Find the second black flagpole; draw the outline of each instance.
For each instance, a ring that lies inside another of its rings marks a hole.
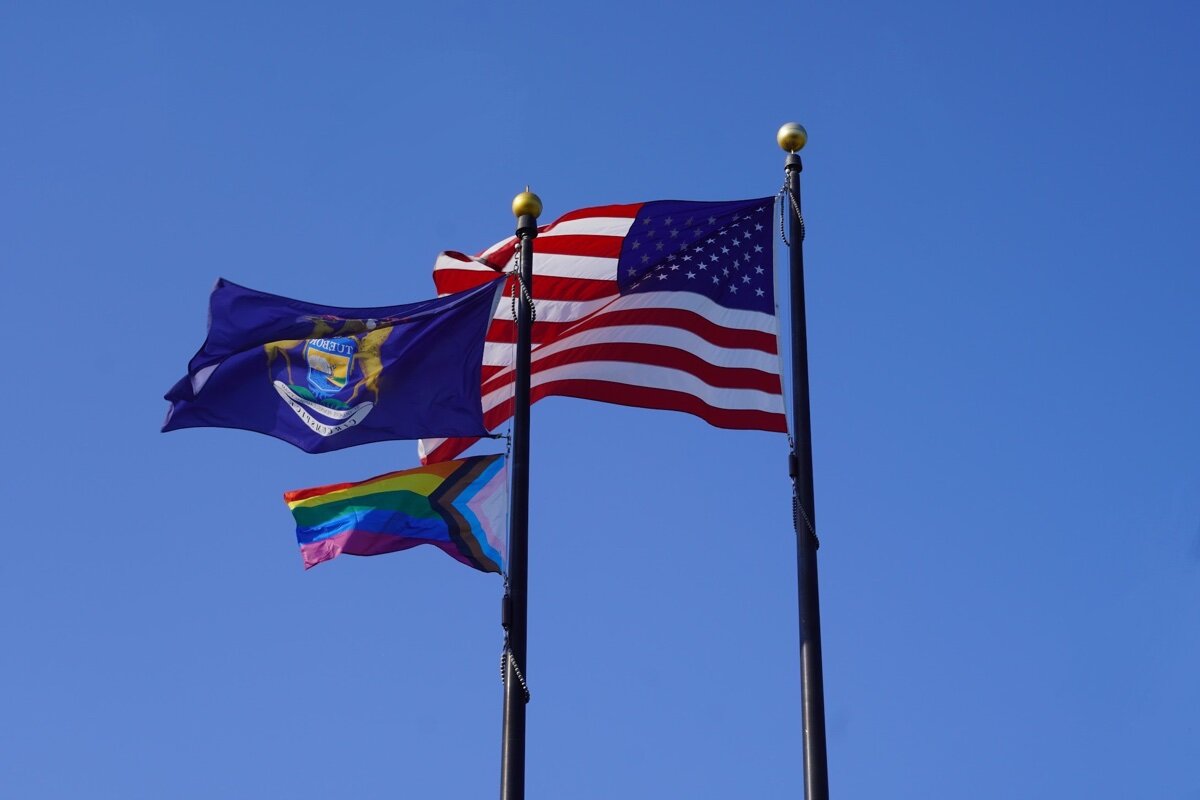
[[[787,152],[785,192],[781,213],[790,220],[789,254],[790,290],[793,447],[790,470],[794,485],[794,510],[797,547],[798,609],[799,613],[805,797],[809,800],[825,800],[829,797],[817,559],[818,542],[815,525],[814,493],[803,254],[804,225],[800,205],[800,174],[803,166],[798,152],[807,142],[806,130],[795,122],[781,127],[777,135],[778,144]]]
[[[515,377],[512,437],[508,569],[502,615],[505,637],[502,671],[504,684],[501,785],[501,800],[523,800],[525,795],[526,706],[529,696],[525,678],[527,642],[528,528],[531,336],[534,313],[532,297],[533,271],[533,240],[537,234],[537,219],[542,209],[541,201],[528,188],[514,198],[512,208],[517,220],[516,233],[519,243],[515,297],[517,338],[514,357]]]

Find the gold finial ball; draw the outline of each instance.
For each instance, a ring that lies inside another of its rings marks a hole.
[[[799,151],[804,147],[807,141],[807,133],[805,128],[801,125],[797,123],[785,123],[779,130],[777,134],[777,140],[780,147],[787,152],[792,153]]]
[[[528,188],[524,191],[515,196],[512,205],[512,209],[514,216],[519,217],[524,215],[528,215],[536,218],[542,213],[542,203],[539,197],[535,194],[529,191]]]

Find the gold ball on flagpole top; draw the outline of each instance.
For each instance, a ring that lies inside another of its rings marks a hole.
[[[527,185],[526,190],[516,195],[512,203],[512,209],[514,216],[519,217],[527,215],[535,218],[541,215],[542,209],[542,203],[539,197],[530,191]]]
[[[777,140],[780,147],[784,150],[790,153],[794,153],[802,149],[805,145],[807,141],[807,134],[806,130],[801,124],[790,122],[781,126],[777,134]]]

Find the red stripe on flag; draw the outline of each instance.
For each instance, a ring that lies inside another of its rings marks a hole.
[[[773,432],[786,432],[786,415],[752,409],[727,409],[711,406],[694,395],[667,389],[643,387],[588,379],[564,379],[545,383],[531,387],[531,403],[552,396],[571,397],[633,407],[687,412],[715,426],[728,429],[752,429]],[[484,422],[490,428],[497,427],[512,416],[514,400],[509,398],[484,414]],[[443,446],[466,441],[465,449],[478,440],[449,439]]]
[[[531,403],[550,396],[563,396],[633,407],[687,412],[717,427],[729,429],[759,430],[786,433],[786,415],[753,409],[725,409],[712,406],[693,395],[677,391],[586,379],[564,379],[545,383],[531,387]],[[450,438],[426,454],[425,462],[432,463],[455,458],[477,442],[479,438]],[[512,416],[514,400],[510,398],[484,412],[484,423],[487,428],[495,430]]]
[[[786,432],[779,368],[762,356],[777,356],[778,346],[773,316],[729,309],[705,295],[676,290],[660,296],[622,295],[613,276],[625,237],[612,233],[627,226],[613,220],[637,218],[644,203],[592,207],[570,212],[539,230],[546,234],[534,242],[534,296],[543,315],[533,324],[532,339],[536,348],[551,346],[554,352],[534,351],[533,372],[549,380],[532,388],[531,401],[557,395],[638,407],[683,411],[718,427]],[[492,277],[486,270],[470,269],[458,253],[434,269],[439,293],[475,287]],[[512,345],[517,337],[506,299],[489,328],[486,340],[493,345]],[[485,394],[512,386],[512,367],[483,364],[480,379]],[[428,463],[456,457],[478,439],[448,439],[425,455]],[[512,259],[517,241],[510,237],[488,249],[487,264],[505,266]],[[512,416],[512,398],[484,412],[484,424],[492,431]],[[557,224],[579,220],[561,235],[552,234]],[[714,407],[709,402],[756,406],[738,409]],[[564,376],[556,380],[545,371],[564,368]],[[492,347],[488,359],[502,358],[504,350]],[[721,392],[752,391],[756,395],[739,397]],[[688,343],[693,335],[708,344]],[[636,307],[641,303],[662,305]]]
[[[535,245],[535,257],[540,254],[619,258],[624,238],[616,236],[570,234],[568,235],[555,235],[537,239]]]
[[[430,464],[453,459],[460,455],[466,450],[480,440],[479,438],[453,438],[446,440],[440,445],[427,453],[422,460],[422,464]]]
[[[358,484],[355,482],[345,482],[298,490],[286,491],[284,494],[285,503],[290,503],[329,493],[351,488]]]
[[[616,298],[618,294],[618,286],[616,280],[599,280],[538,275],[533,282],[533,295],[536,300],[550,300],[580,302]]]
[[[669,346],[639,343],[597,343],[568,349],[535,359],[531,365],[532,375],[557,366],[595,361],[620,362],[649,365],[674,369],[690,374],[712,387],[726,389],[749,389],[771,394],[781,394],[780,375],[751,368],[738,367],[734,368],[714,365],[691,353]],[[484,381],[481,392],[485,395],[512,383],[513,377],[510,372]]]
[[[716,346],[731,349],[750,349],[773,355],[778,353],[776,335],[769,333],[745,329],[725,328],[694,312],[681,309],[646,308],[595,312],[593,316],[574,322],[555,323],[539,321],[534,324],[532,341],[536,345],[563,339],[575,333],[599,328],[629,325],[650,325],[675,328],[693,333]],[[509,344],[515,342],[515,323],[510,319],[493,319],[486,341]],[[549,279],[538,276],[535,284]]]
[[[550,227],[557,223],[580,219],[600,217],[629,218],[635,218],[642,207],[645,203],[634,203],[632,204],[620,204],[591,207],[568,212],[559,217]]]
[[[468,290],[495,279],[500,275],[499,271],[442,269],[435,273],[435,285],[439,296]],[[506,292],[508,288],[507,283],[512,283],[511,278],[506,284]]]
[[[617,282],[613,280],[599,280],[539,275],[534,282],[534,297],[538,300],[549,300],[583,302],[615,298],[618,292]],[[435,284],[439,295],[462,291],[474,288],[496,278],[498,273],[480,270],[441,269],[435,275]],[[510,277],[506,282],[504,292],[506,296],[511,294],[514,280]]]
[[[580,379],[572,379],[552,382],[538,386],[530,393],[533,400],[552,395],[573,397],[635,407],[680,411],[692,414],[717,427],[731,429],[758,430],[783,433],[787,431],[785,415],[750,409],[723,409],[708,405],[694,395],[665,389],[641,387],[615,383]]]

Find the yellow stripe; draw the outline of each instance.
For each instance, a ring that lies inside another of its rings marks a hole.
[[[407,491],[426,497],[446,481],[442,476],[417,473],[417,474],[402,475],[371,481],[326,494],[318,495],[301,500],[288,503],[289,508],[307,507],[389,491]]]

